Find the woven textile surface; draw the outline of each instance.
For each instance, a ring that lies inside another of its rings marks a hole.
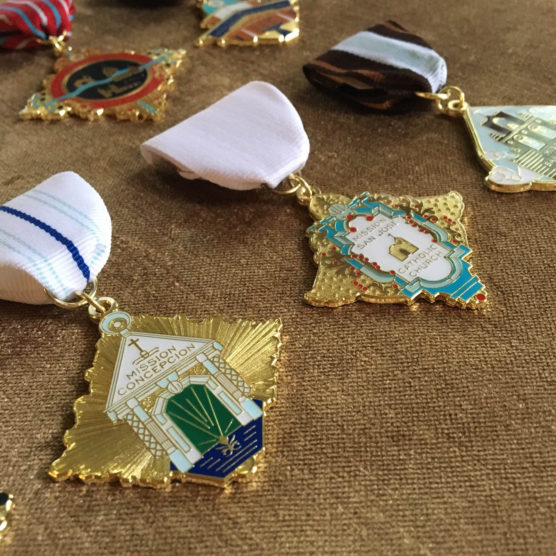
[[[113,251],[100,280],[101,294],[114,296],[132,314],[244,317],[255,320],[283,317],[285,341],[280,362],[278,402],[266,421],[266,451],[260,472],[250,481],[227,490],[180,484],[167,491],[52,481],[46,471],[61,453],[63,432],[73,424],[72,402],[87,391],[83,373],[91,364],[98,333],[85,312],[0,302],[0,487],[16,495],[10,534],[0,542],[0,551],[10,554],[377,554],[553,554],[556,543],[555,297],[556,279],[554,250],[556,194],[547,192],[502,195],[488,190],[462,121],[437,116],[432,108],[401,115],[384,115],[351,108],[313,88],[304,78],[301,66],[351,34],[390,18],[423,37],[448,60],[449,83],[461,86],[474,105],[554,104],[554,28],[556,5],[549,0],[442,1],[308,0],[301,3],[302,38],[285,47],[195,49],[199,18],[193,2],[145,3],[107,0],[78,0],[71,45],[109,50],[186,47],[190,55],[188,68],[178,75],[165,120],[159,123],[69,120],[52,123],[18,121],[18,112],[53,66],[51,52],[0,52],[0,205],[59,171],[74,170],[100,192],[113,216]],[[303,176],[323,190],[355,195],[362,191],[430,196],[456,189],[465,197],[474,268],[489,290],[490,310],[480,313],[421,302],[412,307],[357,303],[337,310],[304,306],[303,295],[311,286],[316,270],[304,232],[311,221],[305,208],[268,191],[236,192],[182,179],[170,166],[149,167],[139,155],[139,144],[253,79],[270,81],[281,89],[299,109],[313,148]]]

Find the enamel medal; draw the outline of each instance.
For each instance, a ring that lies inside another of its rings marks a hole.
[[[434,100],[440,113],[450,116],[463,118],[473,142],[474,147],[480,161],[488,172],[484,180],[490,189],[505,193],[515,193],[530,190],[556,190],[556,106],[506,106],[472,107],[466,101],[463,91],[457,87],[449,86],[443,88],[437,93],[416,93],[423,98]]]
[[[453,306],[477,308],[487,300],[484,286],[471,271],[470,254],[466,231],[461,221],[465,209],[461,195],[455,192],[440,196],[417,198],[364,193],[353,199],[339,195],[315,193],[311,197],[308,207],[316,223],[308,229],[308,235],[318,268],[317,276],[312,290],[305,295],[307,303],[318,306],[341,306],[359,299],[370,302],[402,302],[410,304],[420,297],[432,301],[439,299]]]
[[[318,269],[313,289],[304,296],[310,305],[336,307],[359,300],[375,303],[411,303],[421,298],[432,302],[440,299],[450,306],[475,309],[485,305],[487,297],[485,287],[471,269],[471,250],[462,220],[464,209],[463,199],[456,191],[432,197],[397,196],[365,192],[353,198],[338,194],[320,192],[299,175],[309,156],[309,141],[298,113],[288,99],[272,85],[262,82],[252,82],[237,90],[208,108],[144,143],[140,149],[148,162],[163,158],[175,164],[182,176],[189,179],[201,178],[231,189],[256,189],[262,184],[282,195],[295,195],[300,204],[307,206],[315,223],[306,230]]]
[[[76,174],[67,172],[53,176],[38,186],[0,207],[0,266],[4,269],[0,289],[0,299],[35,304],[52,303],[66,309],[88,307],[89,316],[98,326],[100,333],[92,366],[85,375],[90,391],[74,403],[75,423],[64,435],[65,452],[51,465],[50,476],[59,481],[75,477],[87,482],[119,481],[124,485],[167,487],[174,481],[200,483],[224,487],[256,471],[264,449],[264,423],[267,411],[276,401],[277,361],[281,344],[281,321],[277,319],[256,322],[215,317],[196,322],[183,315],[160,317],[145,315],[133,316],[120,308],[114,299],[97,295],[97,277],[108,257],[111,239],[110,217],[100,196]]]
[[[65,42],[71,33],[73,16],[75,9],[72,0],[31,0],[25,2],[15,1],[0,5],[0,43],[2,47],[15,49],[30,48],[43,44],[51,44],[57,56],[53,74],[44,79],[42,91],[33,94],[20,114],[21,119],[60,120],[71,114],[90,121],[106,115],[119,119],[136,120],[158,120],[162,118],[168,93],[174,83],[174,75],[185,58],[185,50],[154,49],[143,53],[128,51],[108,53],[92,50],[73,52]]]
[[[184,50],[154,49],[143,54],[130,51],[111,53],[104,53],[90,50],[74,54],[64,53],[55,61],[54,74],[45,79],[42,91],[33,95],[28,101],[26,106],[20,113],[21,118],[28,119],[59,120],[71,114],[87,120],[95,120],[105,115],[128,120],[160,120],[164,113],[167,95],[174,81],[173,75],[181,64],[185,55]]]
[[[556,190],[556,106],[517,106],[471,107],[462,98],[455,101],[456,107],[455,113],[462,116],[473,141],[479,159],[488,172],[485,179],[488,186],[495,191],[512,193],[533,190]],[[450,98],[453,87],[439,93]],[[445,98],[440,98],[439,106],[445,111]]]
[[[168,486],[172,481],[193,482],[225,487],[233,481],[256,471],[264,449],[263,422],[266,411],[275,403],[277,372],[275,367],[280,345],[281,321],[274,320],[258,323],[244,320],[230,321],[215,317],[197,323],[181,315],[169,318],[143,315],[136,317],[114,308],[97,316],[97,310],[92,311],[94,319],[100,317],[99,328],[101,334],[92,368],[87,371],[86,378],[90,384],[90,393],[75,402],[76,425],[64,435],[66,450],[51,466],[50,475],[58,481],[77,476],[85,481],[106,481],[116,476],[124,486],[134,484],[155,487]],[[104,307],[105,298],[93,299]]]
[[[441,114],[463,119],[471,137],[478,158],[487,171],[486,184],[492,190],[509,193],[531,190],[556,190],[556,106],[470,106],[460,87],[446,86],[447,71],[445,62],[422,38],[409,32],[394,21],[388,21],[345,39],[330,50],[304,66],[305,76],[316,86],[354,104],[378,110],[395,110],[406,109],[413,105],[416,96],[434,101]]]
[[[256,46],[262,44],[283,44],[291,41],[299,36],[299,8],[297,0],[200,0],[199,5],[203,15],[200,27],[207,30],[197,39],[197,46],[203,46],[213,44],[223,47],[230,45],[247,46]]]

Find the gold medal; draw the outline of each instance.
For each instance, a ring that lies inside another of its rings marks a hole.
[[[199,6],[204,14],[200,27],[207,30],[197,39],[196,46],[203,46],[213,44],[223,47],[230,45],[247,46],[254,46],[268,44],[285,44],[299,37],[299,8],[297,0],[199,0]]]
[[[183,62],[186,54],[184,50],[155,49],[143,54],[130,51],[111,53],[102,53],[95,51],[85,51],[78,54],[63,49],[54,66],[54,74],[45,79],[42,91],[34,94],[28,101],[26,106],[20,113],[21,118],[28,119],[59,120],[71,114],[89,120],[94,120],[106,115],[119,119],[134,120],[159,120],[163,116],[168,92],[174,84],[174,75]]]
[[[113,299],[95,296],[94,292],[82,294],[83,300],[74,304],[55,300],[57,304],[66,307],[89,302],[89,315],[99,322],[101,337],[97,344],[92,368],[84,376],[90,384],[90,393],[74,402],[75,424],[64,436],[66,450],[51,466],[50,475],[58,481],[76,477],[86,482],[120,481],[123,485],[166,487],[173,481],[201,483],[224,487],[235,480],[255,472],[264,449],[263,422],[267,411],[276,401],[277,360],[281,342],[281,320],[271,320],[258,323],[244,320],[228,321],[217,316],[197,323],[180,314],[174,317],[132,316],[120,310]]]
[[[462,90],[454,86],[447,86],[437,93],[418,93],[418,96],[435,101],[436,106],[441,114],[463,118],[480,162],[489,171],[484,181],[490,189],[500,192],[513,193],[531,190],[539,190],[543,191],[556,190],[556,106],[486,106],[473,107],[469,105]]]
[[[322,193],[313,189],[300,176],[290,176],[288,190],[274,190],[280,194],[296,194],[300,203],[307,206],[315,223],[306,231],[318,270],[313,287],[304,297],[310,305],[336,307],[362,300],[371,303],[398,303],[413,304],[418,298],[432,302],[440,300],[451,306],[475,309],[485,305],[487,298],[485,287],[471,271],[471,252],[463,222],[464,204],[461,195],[456,192],[424,198],[363,193],[352,199],[343,195]]]

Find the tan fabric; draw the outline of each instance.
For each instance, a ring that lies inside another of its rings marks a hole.
[[[302,2],[303,38],[284,49],[194,49],[198,17],[190,2],[179,2],[148,9],[140,2],[78,1],[73,46],[113,49],[156,46],[187,47],[191,55],[191,69],[179,75],[166,120],[158,124],[68,121],[52,124],[18,121],[16,114],[52,66],[49,52],[0,54],[0,203],[24,191],[58,171],[73,169],[97,188],[111,211],[114,225],[114,250],[101,279],[102,292],[114,296],[132,313],[240,316],[255,319],[282,316],[286,333],[278,403],[267,421],[267,451],[261,473],[251,482],[227,491],[183,484],[167,492],[75,483],[54,484],[47,475],[48,465],[61,454],[63,431],[73,423],[72,402],[87,389],[82,375],[91,362],[97,333],[85,314],[0,302],[0,454],[0,484],[16,496],[11,535],[0,543],[7,554],[276,554],[553,554],[556,545],[555,516],[556,482],[554,350],[555,324],[554,217],[556,194],[538,192],[507,196],[487,191],[462,122],[434,116],[433,110],[395,117],[354,111],[314,90],[303,77],[301,65],[364,26],[392,18],[424,37],[448,59],[450,82],[462,86],[475,104],[540,104],[554,102],[554,2],[543,0],[389,2],[315,0]],[[235,192],[181,179],[171,168],[149,168],[139,155],[139,144],[252,79],[267,79],[282,89],[298,107],[314,148],[304,175],[323,189],[354,195],[363,190],[422,195],[459,190],[467,201],[475,268],[490,291],[491,309],[485,315],[421,303],[414,308],[357,304],[333,311],[302,304],[316,272],[303,231],[311,222],[304,208],[268,192]]]

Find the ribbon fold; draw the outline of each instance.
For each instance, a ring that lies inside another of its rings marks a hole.
[[[330,50],[304,66],[303,70],[308,80],[314,85],[351,102],[379,110],[390,110],[394,108],[401,108],[409,102],[417,100],[414,92],[437,92],[445,85],[447,77],[447,68],[445,60],[426,42],[418,36],[411,33],[393,21],[388,21],[356,34],[339,43]]]
[[[287,97],[271,84],[264,82],[251,82],[228,95],[211,106],[147,141],[141,147],[141,153],[148,163],[152,163],[158,158],[166,159],[176,166],[180,175],[187,179],[203,179],[230,189],[241,190],[256,189],[265,184],[274,189],[289,175],[300,170],[305,164],[309,155],[310,147],[300,116]]]
[[[37,186],[0,207],[0,299],[31,304],[47,304],[52,302],[44,291],[44,287],[58,298],[66,300],[72,297],[76,291],[84,290],[86,285],[97,276],[109,257],[111,242],[111,219],[103,200],[91,186],[74,172],[64,172],[52,176]]]
[[[11,49],[26,49],[35,47],[52,37],[58,37],[71,34],[72,22],[75,11],[73,0],[12,0],[0,5],[0,47]]]

